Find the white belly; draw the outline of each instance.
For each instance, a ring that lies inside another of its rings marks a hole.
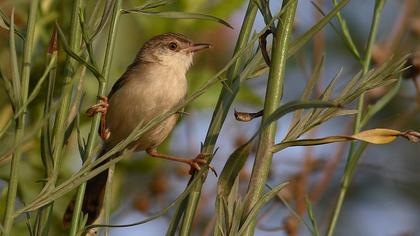
[[[110,130],[110,136],[106,143],[108,147],[113,147],[129,135],[140,122],[144,125],[156,117],[165,113],[181,103],[186,96],[187,88],[187,82],[184,74],[176,76],[176,73],[170,70],[166,70],[163,77],[160,70],[159,77],[155,76],[153,71],[147,75],[140,70],[136,72],[133,72],[130,79],[110,98],[107,116],[107,126]],[[156,147],[162,143],[172,130],[176,123],[178,115],[172,115],[161,123],[144,134],[131,145],[136,145],[136,150],[144,150],[148,148]],[[162,69],[161,67],[155,69]]]

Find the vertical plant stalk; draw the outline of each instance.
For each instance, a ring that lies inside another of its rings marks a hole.
[[[53,68],[49,71],[47,92],[46,96],[44,110],[44,115],[47,116],[50,111],[52,105],[56,73],[57,61],[58,50],[57,46],[57,32],[54,28],[48,48],[47,55],[47,60],[49,65],[53,61]],[[41,157],[45,171],[45,177],[47,178],[52,175],[53,171],[53,167],[51,142],[50,131],[50,124],[49,122],[42,128],[41,135]],[[43,235],[47,236],[49,231],[50,225],[51,216],[53,208],[52,205],[48,205],[41,208],[37,211],[34,226],[34,235],[39,236]],[[48,121],[52,121],[49,117]]]
[[[28,96],[29,84],[31,68],[31,60],[33,48],[36,17],[39,0],[33,0],[31,3],[27,26],[27,29],[24,47],[23,61],[21,81],[21,94],[15,94],[16,100],[20,100],[20,105],[26,104]],[[3,235],[10,235],[10,234],[14,219],[13,214],[14,214],[16,199],[18,184],[20,160],[21,159],[22,151],[21,147],[18,144],[12,158],[10,175],[7,196],[7,203],[3,223]],[[27,112],[26,111],[27,109],[25,105],[22,112],[19,116],[17,120],[14,142],[16,144],[20,143],[24,135]],[[14,33],[11,26],[11,36],[14,37]],[[10,49],[14,51],[14,48]],[[20,109],[18,104],[18,110]]]
[[[67,126],[67,121],[73,88],[72,84],[73,72],[76,62],[69,55],[66,60],[66,73],[64,86],[62,92],[63,96],[60,102],[60,107],[54,123],[54,127],[52,137],[51,137],[53,141],[50,150],[52,150],[52,157],[44,163],[50,167],[47,170],[48,180],[42,191],[48,191],[54,187],[60,170],[60,161],[63,154],[63,148],[65,144],[65,134]],[[80,45],[80,29],[78,19],[78,11],[81,6],[81,0],[76,0],[73,5],[72,14],[70,40],[70,47],[74,52]],[[37,235],[47,235],[50,222],[50,214],[52,213],[53,203],[52,203],[40,209],[37,213],[37,223],[36,227],[37,231]],[[48,135],[46,142],[50,142],[50,136]],[[56,36],[53,40],[57,41]],[[50,103],[45,105],[50,106]]]
[[[60,166],[61,158],[63,154],[63,148],[65,145],[65,134],[67,126],[67,118],[69,113],[69,109],[72,97],[73,85],[72,81],[74,73],[74,69],[77,63],[74,59],[67,55],[66,64],[66,75],[64,81],[64,85],[62,91],[62,98],[60,102],[60,107],[58,112],[54,123],[53,136],[53,162],[54,166],[52,175],[49,177],[48,184],[47,188],[53,188],[58,177]],[[80,46],[81,33],[79,21],[78,12],[81,6],[81,0],[75,0],[73,5],[71,22],[70,35],[70,41],[69,46],[71,51],[76,51]]]
[[[285,74],[289,40],[292,32],[295,15],[298,3],[298,1],[293,1],[285,13],[280,19],[273,38],[272,57],[272,65],[270,68],[264,107],[264,112],[261,124],[264,124],[267,119],[279,106],[283,91],[283,86]],[[245,201],[244,206],[245,204],[244,215],[248,214],[262,195],[267,178],[271,168],[272,154],[271,148],[274,143],[277,129],[277,125],[274,121],[273,123],[264,128],[261,133],[256,156]],[[245,235],[253,235],[256,223],[256,219],[253,219],[249,226],[247,228]],[[285,0],[282,7],[283,7],[291,0]]]
[[[357,163],[367,146],[367,143],[361,144],[355,151],[355,142],[352,142],[350,148],[344,174],[341,182],[340,191],[336,202],[331,220],[328,227],[327,236],[333,236],[335,229],[344,201],[349,186],[352,180],[353,174]],[[381,14],[386,0],[376,0],[375,5],[367,46],[365,52],[365,56],[362,62],[363,73],[367,73],[369,69],[371,60],[372,49],[376,40],[377,33],[379,25]],[[363,93],[359,100],[358,107],[358,111],[355,125],[354,129],[354,133],[358,133],[362,128],[361,122],[363,119],[364,114],[363,112],[364,102],[364,98],[365,94]]]
[[[204,153],[214,153],[215,145],[231,105],[239,90],[240,85],[239,74],[240,73],[243,60],[239,59],[230,67],[227,76],[228,80],[225,82],[229,85],[230,90],[224,86],[223,87],[219,96],[204,143],[203,149],[201,151]],[[190,235],[191,228],[200,197],[202,188],[205,178],[204,176],[197,184],[191,192],[190,194],[178,208],[174,218],[180,218],[183,213],[184,215],[180,231],[180,235]],[[248,5],[235,48],[234,54],[247,45],[249,39],[252,32],[252,28],[254,24],[255,18],[258,8],[254,1],[250,0]],[[167,235],[174,235],[176,230],[177,223],[168,229]],[[212,156],[207,157],[208,164],[210,163]],[[194,179],[200,176],[192,176],[190,182]]]
[[[114,164],[109,167],[108,172],[108,176],[104,197],[104,220],[104,224],[109,225],[110,223],[110,219],[112,203],[112,188],[114,180],[115,168],[115,164]],[[110,235],[109,231],[110,227],[105,227],[104,232],[105,230],[104,234],[105,236],[109,236]]]
[[[109,80],[109,75],[114,51],[117,28],[120,16],[121,0],[115,0],[109,31],[105,53],[104,64],[103,63],[102,73],[103,79],[99,79],[99,85],[97,93],[98,97],[105,95],[107,84]],[[82,161],[90,160],[93,158],[89,158],[94,154],[94,150],[98,135],[97,131],[99,127],[101,114],[97,113],[94,117],[91,123],[91,128],[89,134],[84,156]],[[78,191],[76,197],[75,206],[72,218],[70,233],[71,236],[76,235],[79,224],[81,214],[81,210],[86,187],[86,183],[84,183],[79,186]],[[109,217],[109,209],[106,207],[105,210],[105,216],[108,215]],[[111,179],[112,177],[113,171],[110,171],[108,178]],[[109,205],[106,201],[104,206],[109,206]],[[115,169],[111,165],[110,170]],[[105,198],[109,200],[109,196]],[[107,188],[109,187],[107,183]]]

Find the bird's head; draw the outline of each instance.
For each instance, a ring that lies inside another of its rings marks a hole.
[[[164,33],[166,34],[159,35],[152,38],[145,43],[139,54],[139,60],[144,61],[158,63],[176,69],[182,70],[186,72],[192,64],[194,54],[199,51],[211,47],[211,44],[201,43],[194,43],[184,35],[177,33]]]

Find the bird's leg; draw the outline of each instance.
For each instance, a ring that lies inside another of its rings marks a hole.
[[[160,153],[154,148],[148,148],[150,149],[146,149],[146,151],[150,156],[163,159],[170,160],[183,163],[190,165],[190,169],[189,174],[193,174],[194,171],[200,171],[201,169],[200,165],[204,165],[208,162],[204,159],[203,158],[207,155],[202,153],[201,153],[196,156],[196,157],[192,159],[188,159],[171,155]],[[214,168],[210,165],[209,164],[209,170],[210,168],[217,177],[217,174]]]
[[[110,135],[110,131],[106,127],[106,115],[109,104],[108,102],[108,98],[105,96],[99,96],[99,102],[96,104],[90,107],[86,112],[86,114],[90,117],[91,117],[98,113],[101,113],[101,117],[100,128],[99,132],[101,137],[104,141],[108,139]]]

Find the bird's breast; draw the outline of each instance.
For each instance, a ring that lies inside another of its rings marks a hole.
[[[154,118],[167,112],[172,109],[183,101],[187,93],[187,81],[185,75],[172,70],[159,67],[155,67],[154,70],[146,70],[133,71],[125,84],[110,98],[107,116],[107,126],[111,132],[109,142],[114,145],[129,135],[136,126],[141,123],[146,124]],[[176,122],[176,115],[166,120],[149,132],[147,136],[143,136],[140,141],[145,141],[145,145],[154,144],[159,145],[166,137],[169,134]],[[146,138],[151,140],[143,140]]]

